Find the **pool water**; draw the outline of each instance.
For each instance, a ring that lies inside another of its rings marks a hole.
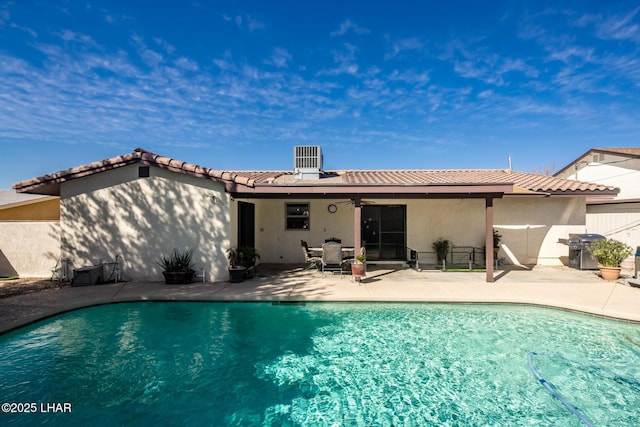
[[[144,303],[104,305],[70,312],[0,336],[0,402],[37,403],[37,413],[0,413],[0,425],[72,425],[320,426],[579,426],[584,424],[539,383],[526,361],[530,351],[539,353],[532,359],[538,372],[596,426],[639,426],[640,420],[640,325],[604,320],[581,315],[534,307],[437,304],[314,303],[303,305],[273,305],[269,303]],[[41,412],[41,403],[71,403],[72,413]]]

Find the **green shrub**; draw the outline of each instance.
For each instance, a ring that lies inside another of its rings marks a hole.
[[[633,253],[632,248],[624,243],[614,239],[608,239],[606,240],[598,240],[592,243],[588,250],[598,262],[601,265],[605,267],[619,267],[622,261]]]
[[[260,257],[259,252],[254,248],[246,246],[235,248],[231,248],[227,250],[227,255],[230,267],[232,268],[243,267],[247,268],[255,266],[256,262]]]
[[[440,238],[432,243],[432,249],[436,252],[438,261],[439,262],[446,259],[449,250],[452,243],[446,239]]]

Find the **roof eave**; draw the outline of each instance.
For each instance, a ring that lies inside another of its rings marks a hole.
[[[593,205],[616,204],[631,204],[640,203],[640,198],[626,199],[607,199],[597,198],[593,199],[587,198],[587,205]]]
[[[114,158],[118,160],[111,159],[93,163],[75,168],[70,169],[16,183],[12,187],[19,193],[42,194],[54,196],[60,196],[60,184],[64,182],[84,177],[109,170],[115,169],[139,162],[140,162],[139,156],[131,154]]]
[[[266,197],[271,198],[289,196],[311,197],[340,196],[348,197],[353,195],[383,197],[425,197],[433,196],[482,197],[501,197],[506,193],[513,191],[513,184],[461,184],[439,185],[427,185],[355,184],[313,185],[256,185],[252,187],[233,185],[229,187],[228,191],[237,197]]]
[[[36,204],[59,199],[59,197],[55,196],[48,196],[36,198],[29,200],[11,203],[0,205],[0,210],[2,210],[14,208]]]
[[[580,197],[592,197],[596,198],[609,199],[614,198],[618,194],[619,190],[616,189],[615,191],[607,190],[581,190],[577,191],[569,190],[560,190],[548,192],[552,196],[557,196]]]

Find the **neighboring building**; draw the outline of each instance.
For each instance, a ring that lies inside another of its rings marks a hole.
[[[618,187],[620,191],[614,199],[610,200],[587,199],[586,222],[587,231],[619,240],[635,248],[640,246],[640,148],[593,148],[582,155],[555,174],[559,178],[592,182],[608,186]]]
[[[46,196],[18,193],[14,190],[0,190],[0,277],[10,277],[14,276],[29,277],[45,277],[50,276],[60,257],[60,236],[59,232],[60,208],[60,199],[56,196]]]
[[[228,280],[226,252],[229,247],[241,245],[255,246],[261,252],[261,263],[302,263],[301,239],[318,246],[327,237],[337,237],[357,251],[363,243],[367,251],[367,262],[405,262],[410,248],[422,252],[430,252],[433,241],[443,236],[458,247],[492,246],[494,227],[503,234],[501,255],[510,263],[560,265],[567,260],[568,247],[558,242],[570,234],[585,232],[585,198],[613,198],[618,191],[615,187],[507,170],[411,170],[327,171],[322,168],[321,147],[295,147],[294,152],[294,169],[289,171],[218,171],[165,157],[140,149],[129,154],[17,183],[13,186],[18,192],[61,196],[62,257],[69,259],[74,268],[114,260],[118,254],[123,261],[123,276],[133,280],[162,280],[157,260],[175,248],[194,248],[194,261],[208,272],[208,280]],[[493,281],[493,255],[486,259],[487,281]]]

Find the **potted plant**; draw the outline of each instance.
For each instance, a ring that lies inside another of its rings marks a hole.
[[[498,254],[500,249],[500,244],[502,237],[498,230],[494,229],[493,229],[493,259],[495,263],[498,258]],[[485,260],[487,257],[487,249],[486,244],[483,248],[485,256]]]
[[[500,243],[502,236],[497,229],[493,229],[493,244],[494,260],[497,259],[498,254],[500,247]]]
[[[493,247],[499,249],[500,247],[500,243],[502,236],[497,229],[493,229]]]
[[[621,269],[620,265],[624,259],[631,255],[633,252],[632,248],[624,243],[614,239],[599,240],[594,241],[588,249],[591,254],[598,261],[601,276],[604,280],[613,281],[618,279]]]
[[[360,280],[361,278],[366,276],[366,256],[363,254],[361,254],[356,256],[351,265],[351,269],[353,277],[357,280]]]
[[[451,244],[449,240],[441,238],[433,242],[432,247],[435,252],[436,252],[437,256],[437,260],[439,264],[446,260],[447,255],[449,251]]]
[[[166,284],[187,284],[192,282],[195,272],[193,269],[194,265],[192,262],[193,249],[187,249],[182,253],[175,248],[170,256],[162,256],[158,263],[163,269]]]
[[[237,249],[239,253],[240,265],[246,268],[245,276],[250,279],[255,273],[257,260],[260,259],[260,255],[257,249],[253,247],[246,246],[242,246]]]
[[[231,282],[240,282],[244,280],[246,268],[240,265],[241,255],[237,248],[229,248],[227,251],[227,255],[229,264],[228,269],[230,276]]]
[[[260,258],[260,254],[255,248],[243,246],[244,247],[232,248],[228,249],[227,253],[229,264],[228,270],[231,278],[231,282],[240,282],[247,278],[252,277],[255,269],[256,260]]]

